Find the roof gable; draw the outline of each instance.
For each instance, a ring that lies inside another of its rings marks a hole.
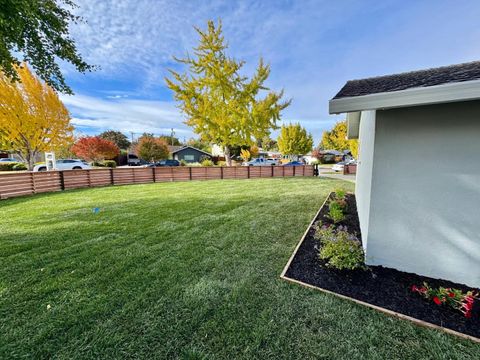
[[[189,148],[202,153],[207,155],[212,156],[211,154],[207,152],[194,147],[189,145],[181,147],[180,148],[173,151],[172,150],[172,154],[174,154],[186,149]]]

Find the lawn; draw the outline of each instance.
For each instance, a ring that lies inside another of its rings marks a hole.
[[[280,359],[479,359],[480,346],[437,331],[422,328],[335,297],[280,280],[279,275],[308,224],[330,191],[339,187],[353,191],[353,184],[330,179],[303,178],[211,181],[122,186],[80,190],[0,201],[0,358],[70,358],[249,359],[257,358]]]

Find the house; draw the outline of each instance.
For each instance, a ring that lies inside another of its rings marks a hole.
[[[367,264],[381,265],[436,278],[442,278],[480,288],[480,61],[463,64],[359,80],[348,81],[328,105],[331,114],[347,113],[348,138],[358,138],[360,151],[357,171],[356,192],[358,211]]]
[[[183,160],[188,163],[193,163],[200,162],[206,158],[211,159],[212,155],[209,153],[191,146],[182,146],[184,147],[179,147],[171,152],[172,158],[179,161]]]

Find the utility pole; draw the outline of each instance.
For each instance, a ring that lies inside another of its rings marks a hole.
[[[171,128],[171,144],[173,147],[174,143],[174,137],[175,133],[173,128]]]

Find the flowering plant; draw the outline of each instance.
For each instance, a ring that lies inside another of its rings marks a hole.
[[[478,299],[479,294],[473,291],[469,291],[465,293],[461,290],[449,288],[439,287],[438,289],[430,287],[426,282],[421,287],[412,284],[411,291],[419,293],[423,297],[427,299],[432,300],[435,304],[440,305],[445,304],[454,308],[463,313],[466,318],[471,318],[473,306],[475,299]]]

